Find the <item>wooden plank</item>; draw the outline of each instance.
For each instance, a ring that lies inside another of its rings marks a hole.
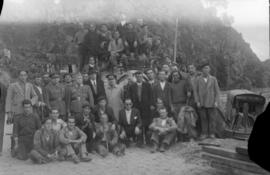
[[[198,144],[198,145],[205,146],[211,146],[220,147],[220,144],[211,143],[207,143],[201,142],[199,143]]]
[[[242,155],[249,156],[248,153],[248,148],[246,147],[236,147],[236,149],[235,149],[237,153]]]
[[[203,153],[201,157],[211,162],[209,163],[211,164],[217,164],[221,165],[229,170],[236,169],[243,171],[254,173],[263,174],[267,174],[267,172],[257,165],[251,162],[248,162],[239,160],[235,160],[233,159],[220,156],[208,153]]]
[[[249,158],[248,156],[239,154],[234,150],[217,147],[209,146],[205,146],[201,149],[205,152],[221,156],[234,159],[236,160],[240,160],[250,162],[252,162]]]

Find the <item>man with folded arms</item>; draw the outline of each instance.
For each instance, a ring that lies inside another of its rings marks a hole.
[[[68,125],[61,130],[60,133],[59,137],[60,143],[62,147],[60,153],[59,153],[61,158],[71,158],[72,161],[77,164],[78,163],[81,161],[86,162],[92,161],[91,160],[91,159],[87,154],[86,147],[85,143],[87,138],[86,134],[77,127],[75,125],[75,119],[73,118],[68,118]],[[79,152],[78,153],[78,154],[75,153]]]
[[[152,135],[151,139],[153,143],[153,149],[150,151],[153,153],[157,151],[159,149],[160,152],[164,152],[166,148],[167,150],[169,147],[176,135],[176,132],[177,126],[173,118],[169,118],[168,115],[167,111],[165,107],[161,107],[159,110],[159,113],[160,117],[156,118],[154,118],[152,123],[149,127],[151,131],[152,129]]]

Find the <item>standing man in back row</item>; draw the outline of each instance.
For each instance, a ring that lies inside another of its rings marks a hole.
[[[202,75],[197,78],[195,85],[195,89],[194,94],[197,105],[201,119],[201,125],[202,133],[200,139],[202,140],[206,138],[208,136],[211,138],[215,138],[215,124],[217,119],[215,119],[216,115],[216,108],[218,107],[219,97],[219,88],[217,80],[215,77],[210,75],[210,67],[207,63],[201,66],[202,70]]]

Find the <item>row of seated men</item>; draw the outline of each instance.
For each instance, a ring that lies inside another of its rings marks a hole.
[[[92,161],[89,153],[97,152],[101,157],[106,157],[110,151],[117,156],[121,156],[125,154],[125,148],[130,146],[130,144],[134,143],[141,148],[143,144],[143,138],[140,113],[137,109],[132,107],[132,102],[130,98],[124,100],[125,108],[119,111],[119,122],[111,118],[105,113],[104,113],[97,117],[93,115],[89,104],[84,104],[82,113],[76,116],[70,116],[66,122],[59,118],[59,111],[56,109],[52,109],[49,116],[44,119],[42,126],[39,116],[35,113],[32,112],[32,104],[30,100],[23,100],[23,113],[16,117],[14,121],[14,131],[13,135],[15,142],[13,150],[13,155],[22,160],[30,158],[33,162],[41,164],[56,160],[62,161],[67,160],[71,160],[75,163]],[[149,127],[151,131],[151,141],[152,145],[151,152],[153,153],[157,151],[164,152],[173,142],[176,135],[177,125],[174,119],[168,116],[167,109],[161,105],[157,111],[159,115],[155,118],[153,120]],[[106,102],[106,98],[100,97],[98,101],[101,102]]]

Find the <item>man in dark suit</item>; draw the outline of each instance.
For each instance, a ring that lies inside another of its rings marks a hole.
[[[143,73],[140,71],[139,71],[135,73],[136,79],[136,83],[132,84],[129,90],[129,96],[131,99],[133,103],[133,106],[140,111],[141,116],[142,120],[142,125],[143,133],[145,136],[146,142],[150,143],[150,134],[148,131],[148,127],[152,121],[151,114],[151,109],[154,110],[154,106],[152,102],[152,92],[150,84],[143,82]]]
[[[106,97],[105,89],[104,87],[104,83],[97,75],[97,71],[95,70],[93,70],[89,72],[89,77],[90,79],[89,84],[91,88],[93,95],[94,99],[94,103],[96,106],[97,102],[97,98],[101,96],[105,96]]]
[[[5,117],[5,101],[7,92],[7,88],[1,81],[0,84],[0,157],[2,153],[3,139],[4,133]]]
[[[167,109],[171,109],[171,88],[170,84],[166,81],[166,74],[164,70],[160,70],[158,74],[158,79],[159,81],[154,85],[153,90],[153,98],[156,103],[158,98],[159,98],[163,101],[164,105]]]
[[[125,101],[125,105],[124,109],[120,110],[119,113],[119,120],[120,134],[120,138],[123,143],[128,147],[131,141],[133,141],[137,142],[137,145],[140,146],[142,145],[142,132],[141,128],[142,124],[141,120],[140,113],[136,108],[132,108],[132,106],[133,104],[131,99],[130,98],[126,98]]]

